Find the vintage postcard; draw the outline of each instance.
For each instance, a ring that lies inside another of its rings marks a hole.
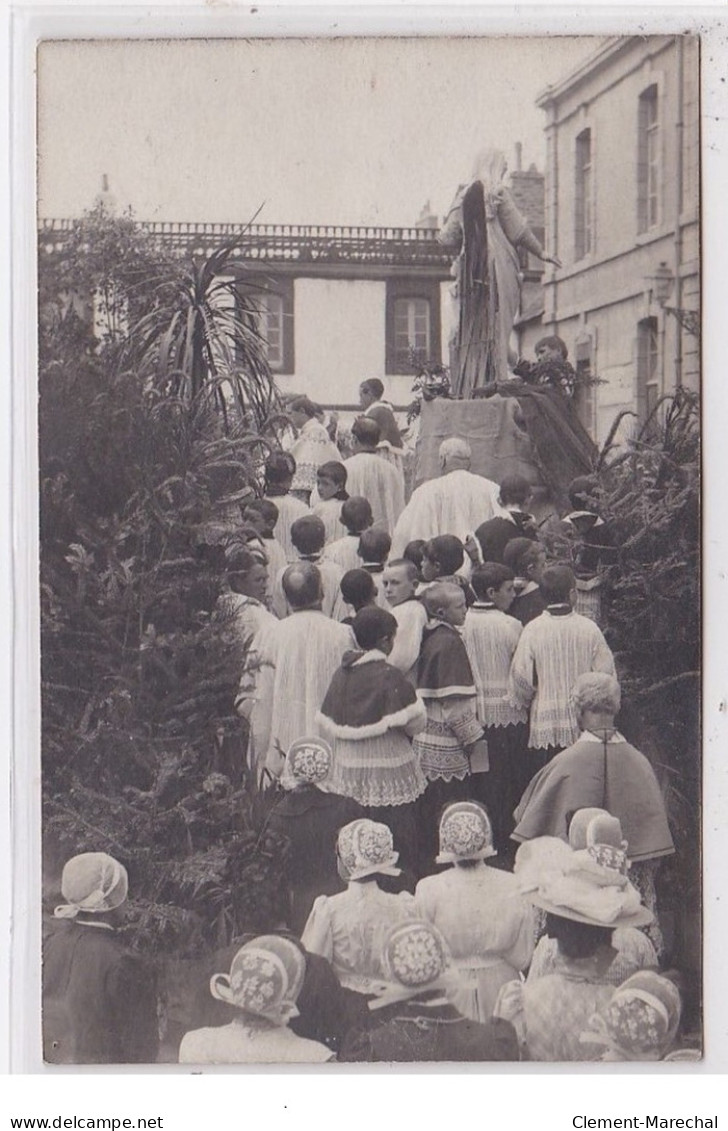
[[[703,1058],[701,664],[701,37],[698,30],[660,34],[206,39],[44,38],[37,50],[37,226],[42,804],[43,1059],[47,1065],[177,1065],[479,1064],[487,1070],[651,1062],[654,1071]]]

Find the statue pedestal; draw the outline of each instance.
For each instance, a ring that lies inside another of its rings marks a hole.
[[[439,474],[438,454],[441,441],[451,437],[463,438],[469,443],[472,451],[471,471],[499,483],[508,475],[520,474],[536,487],[543,484],[535,461],[529,437],[520,420],[519,404],[516,398],[496,394],[487,399],[463,400],[448,400],[441,397],[422,404],[415,470],[415,486]]]

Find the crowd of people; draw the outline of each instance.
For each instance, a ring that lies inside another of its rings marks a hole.
[[[238,940],[211,974],[208,1007],[180,1042],[179,1061],[187,1064],[346,1061],[653,1060],[697,1056],[680,1028],[682,979],[669,963],[660,923],[658,868],[674,850],[662,793],[650,762],[614,725],[622,703],[614,658],[600,626],[599,576],[616,558],[608,526],[598,512],[598,482],[586,477],[571,484],[572,511],[560,520],[573,545],[572,565],[550,560],[528,508],[531,485],[517,475],[495,483],[470,471],[470,448],[462,438],[442,442],[439,477],[419,486],[406,504],[401,439],[379,380],[362,386],[362,414],[351,429],[351,454],[343,459],[310,400],[300,396],[288,407],[297,433],[288,449],[269,456],[262,496],[243,507],[243,535],[228,540],[224,606],[245,643],[237,706],[248,727],[247,775],[268,798],[266,825],[285,844],[283,897],[263,931]],[[100,852],[69,860],[63,874],[63,895],[45,943],[45,1057],[66,1062],[155,1060],[152,998],[142,960],[127,954],[114,937],[115,919],[128,893],[123,865]],[[87,1023],[103,1004],[106,1025]]]

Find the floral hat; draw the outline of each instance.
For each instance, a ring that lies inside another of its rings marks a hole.
[[[379,997],[370,1003],[370,1009],[377,1009],[417,995],[425,991],[446,989],[445,975],[450,963],[450,954],[444,938],[432,924],[422,920],[410,920],[394,928],[385,941],[383,949],[383,964],[390,983],[388,989]]]
[[[285,765],[281,778],[281,783],[285,788],[292,789],[301,784],[313,785],[326,779],[330,774],[333,756],[331,746],[324,740],[317,737],[303,737],[292,743],[287,753]]]
[[[53,915],[58,918],[73,918],[78,914],[96,914],[114,910],[126,901],[128,893],[128,875],[123,865],[106,853],[96,852],[80,854],[70,859],[63,868],[61,890],[67,902],[56,907]]]
[[[583,848],[564,847],[557,855],[551,851],[540,867],[537,841],[533,841],[535,855],[518,878],[521,890],[535,906],[555,915],[592,925],[605,927],[644,926],[652,922],[653,914],[642,905],[639,893],[627,878],[626,841],[622,840],[620,823],[604,810],[595,810],[586,821],[579,810],[573,819],[581,833],[571,843],[585,844]]]
[[[252,1015],[264,1018],[279,1026],[285,1026],[290,1019],[298,1015],[296,1001],[303,985],[306,968],[305,958],[299,946],[290,940],[276,935],[259,936],[243,946],[233,958],[229,975],[218,973],[210,979],[210,992],[216,999]]]
[[[493,845],[493,836],[491,823],[484,808],[475,802],[466,801],[451,804],[445,809],[440,820],[439,833],[440,852],[436,859],[436,863],[453,863],[464,860],[480,860],[497,855]]]
[[[338,836],[337,849],[339,858],[347,880],[356,880],[377,874],[395,876],[401,874],[401,869],[395,866],[400,855],[394,851],[392,834],[388,826],[365,819],[359,819],[348,824],[341,829]]]
[[[617,988],[605,1010],[591,1018],[588,1030],[581,1035],[582,1043],[599,1043],[629,1060],[656,1060],[661,1058],[675,1038],[681,1014],[681,1001],[678,989],[670,980],[652,971],[640,971],[629,978]]]

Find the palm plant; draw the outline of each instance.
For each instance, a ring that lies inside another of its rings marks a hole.
[[[156,387],[167,391],[189,403],[210,397],[219,409],[225,431],[229,430],[234,420],[260,431],[265,430],[277,405],[277,397],[266,355],[266,342],[259,328],[259,310],[254,296],[234,274],[230,264],[231,255],[240,242],[236,239],[222,246],[206,259],[189,263],[177,281],[174,292],[130,327],[123,361]]]

